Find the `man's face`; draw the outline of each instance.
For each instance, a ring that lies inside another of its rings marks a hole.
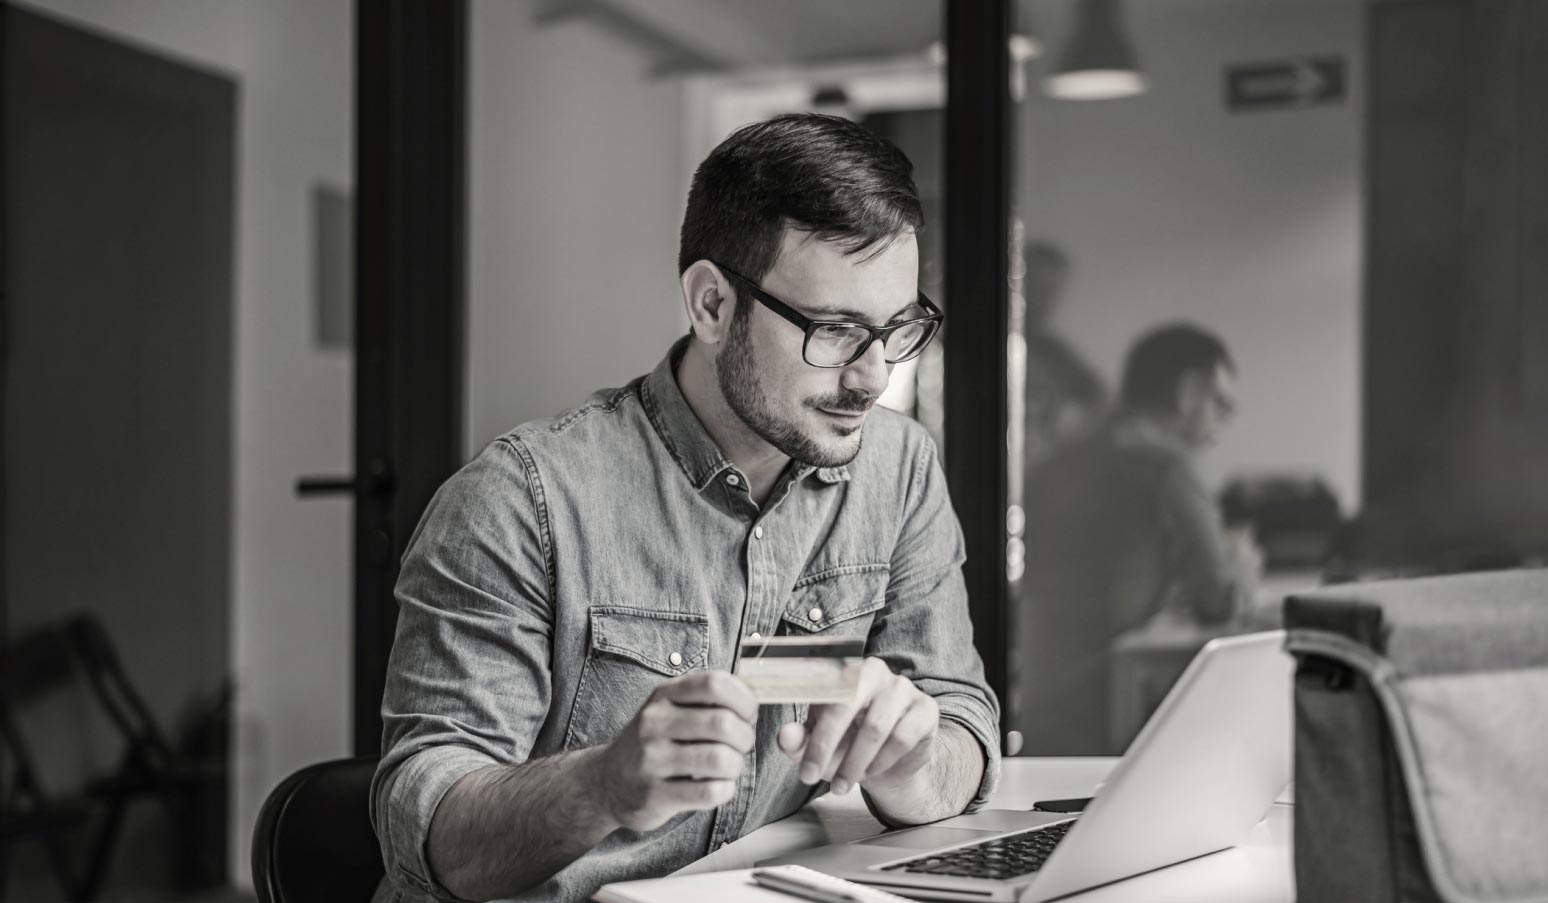
[[[1202,451],[1215,445],[1236,412],[1235,379],[1230,369],[1219,364],[1213,371],[1190,373],[1184,376],[1179,387],[1180,430],[1184,440],[1194,451]]]
[[[729,406],[750,430],[784,454],[803,463],[824,467],[845,465],[858,454],[866,413],[885,389],[892,367],[884,362],[882,343],[876,341],[854,362],[841,368],[818,368],[803,361],[803,331],[747,296],[742,303],[750,307],[737,311],[717,360],[718,385]],[[918,251],[913,235],[901,236],[879,254],[845,255],[841,246],[787,228],[775,267],[759,282],[765,290],[810,318],[883,325],[911,310],[917,296]]]

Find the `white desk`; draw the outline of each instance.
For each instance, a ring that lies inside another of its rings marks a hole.
[[[1293,903],[1295,898],[1291,850],[1292,808],[1276,804],[1241,846],[1066,898],[1081,903],[1130,903],[1142,900],[1157,903]],[[750,868],[758,861],[814,846],[857,839],[880,832],[883,827],[870,816],[857,790],[843,797],[825,796],[785,819],[759,829],[675,873],[679,875]],[[1030,808],[1035,800],[1088,796],[1118,760],[1114,758],[1014,758],[1005,758],[1000,783],[989,804],[993,808]]]

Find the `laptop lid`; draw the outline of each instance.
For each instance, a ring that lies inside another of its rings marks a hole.
[[[1283,649],[1283,630],[1210,640],[1195,657],[1131,745],[1093,800],[1022,895],[1022,903],[1036,903],[1228,848],[1243,840],[1292,778],[1292,694],[1293,660]]]

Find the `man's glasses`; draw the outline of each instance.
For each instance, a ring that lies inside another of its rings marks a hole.
[[[825,368],[844,367],[859,359],[876,340],[883,342],[885,363],[897,364],[917,357],[934,338],[944,319],[944,314],[920,291],[916,303],[927,315],[879,327],[861,323],[810,319],[764,290],[754,282],[717,263],[720,270],[745,286],[759,303],[804,331],[803,358],[808,365]]]

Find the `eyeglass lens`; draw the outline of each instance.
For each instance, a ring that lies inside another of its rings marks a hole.
[[[807,342],[806,355],[809,362],[817,366],[842,366],[855,360],[870,337],[870,332],[862,327],[843,325],[824,325],[813,330]],[[925,346],[933,335],[936,324],[930,320],[907,324],[890,335],[886,344],[885,359],[887,363],[898,363],[910,359]]]

